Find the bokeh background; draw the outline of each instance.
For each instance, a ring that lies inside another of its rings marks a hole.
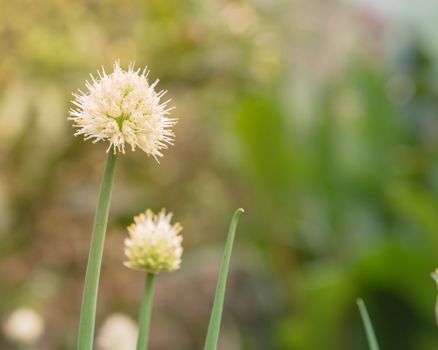
[[[360,296],[365,299],[383,349],[437,350],[438,337],[434,316],[436,289],[429,275],[438,264],[438,3],[433,0],[292,0],[194,0],[186,1],[0,0],[0,289],[1,349],[19,349],[7,323],[16,309],[31,309],[41,318],[15,321],[26,331],[36,333],[28,349],[74,349],[83,280],[98,189],[105,159],[106,146],[76,139],[67,117],[72,92],[83,87],[85,79],[103,65],[109,71],[118,57],[125,67],[132,61],[150,67],[152,79],[160,78],[159,88],[168,90],[178,119],[175,146],[167,151],[159,164],[141,152],[127,153],[118,160],[102,273],[97,320],[97,332],[127,339],[134,329],[145,275],[123,268],[123,240],[132,216],[148,208],[168,208],[183,225],[185,254],[181,271],[158,277],[153,317],[151,349],[202,349],[218,270],[230,217],[237,206],[247,209],[239,225],[228,286],[220,346],[221,350],[258,349],[330,350],[367,349],[366,342],[355,301]],[[103,350],[130,350],[116,345],[117,339],[107,344],[101,340],[96,348]],[[124,319],[108,331],[108,318]]]

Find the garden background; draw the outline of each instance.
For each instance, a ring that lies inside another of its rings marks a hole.
[[[73,92],[103,64],[108,72],[118,57],[125,68],[133,60],[138,67],[149,66],[151,79],[160,78],[159,88],[168,90],[178,121],[175,144],[158,163],[141,152],[119,156],[101,277],[97,322],[97,329],[115,311],[136,319],[145,276],[123,267],[123,241],[132,216],[149,207],[156,210],[166,206],[182,224],[185,249],[181,271],[158,276],[151,334],[151,350],[190,350],[202,348],[228,223],[235,207],[245,208],[237,233],[226,299],[220,350],[315,350],[367,349],[366,340],[355,302],[360,295],[367,303],[382,349],[437,350],[438,338],[434,315],[436,288],[429,275],[438,264],[438,15],[437,1],[358,0],[354,1],[319,0],[237,1],[215,0],[166,1],[0,0],[0,322],[16,309],[30,306],[44,318],[44,333],[34,349],[74,349],[83,282],[94,210],[107,147],[104,143],[94,145],[75,137],[67,117]],[[0,331],[0,349],[17,349]]]

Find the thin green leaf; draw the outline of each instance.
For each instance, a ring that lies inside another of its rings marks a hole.
[[[357,298],[357,303],[362,319],[366,333],[370,349],[373,350],[379,350],[379,346],[373,328],[367,309],[364,302],[360,297],[358,300]]]
[[[223,308],[227,279],[234,240],[237,225],[240,214],[245,211],[240,208],[237,209],[232,218],[226,243],[223,259],[220,268],[216,290],[209,324],[204,350],[216,350],[219,336],[221,320]]]

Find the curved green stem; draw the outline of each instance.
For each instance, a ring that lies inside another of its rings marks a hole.
[[[223,258],[220,268],[216,290],[206,339],[204,347],[204,350],[216,350],[219,336],[222,313],[224,301],[226,285],[232,250],[237,225],[240,214],[245,211],[239,207],[234,214],[230,225]]]
[[[110,149],[108,156],[100,188],[100,190],[94,222],[90,248],[85,280],[83,293],[78,337],[77,350],[92,350],[95,324],[96,309],[99,279],[104,245],[105,235],[107,225],[111,194],[112,185],[115,171],[116,156]]]
[[[139,321],[139,331],[136,350],[147,350],[148,346],[148,341],[150,324],[152,307],[153,293],[155,279],[155,275],[152,273],[148,273],[145,287],[143,300],[141,305]]]

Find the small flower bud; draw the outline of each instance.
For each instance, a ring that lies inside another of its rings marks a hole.
[[[177,270],[180,266],[183,249],[181,243],[183,238],[179,234],[182,229],[180,223],[170,224],[172,213],[166,213],[163,208],[159,214],[154,214],[149,208],[146,212],[134,217],[134,223],[128,227],[129,238],[125,239],[125,254],[128,259],[123,265],[133,269],[145,270],[151,273],[157,273],[163,271],[172,271]]]

